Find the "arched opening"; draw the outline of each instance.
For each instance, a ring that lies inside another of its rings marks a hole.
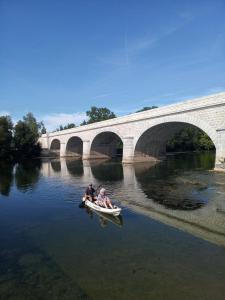
[[[60,141],[57,139],[55,139],[51,142],[50,151],[53,152],[58,155],[60,154]]]
[[[79,158],[81,158],[83,153],[83,141],[78,137],[71,137],[68,141],[66,147],[66,156],[71,156]]]
[[[122,157],[123,151],[123,144],[121,138],[116,134],[112,132],[105,132],[98,134],[94,139],[91,146],[91,148],[90,155],[91,153],[91,158],[111,158]]]
[[[157,125],[150,128],[143,133],[137,142],[135,149],[134,156],[134,161],[145,161],[160,160],[165,157],[168,152],[188,151],[205,150],[215,150],[215,146],[210,138],[207,134],[197,127],[191,124],[183,122],[168,122],[161,124]]]

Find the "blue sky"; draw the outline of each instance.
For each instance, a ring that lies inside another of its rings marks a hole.
[[[15,121],[31,110],[39,120],[43,119],[49,130],[53,129],[60,124],[75,121],[79,123],[84,117],[86,110],[93,106],[107,106],[119,116],[136,111],[144,106],[159,105],[159,106],[213,93],[225,91],[225,0],[202,1],[168,0],[159,1],[129,0],[79,0],[0,0],[0,114],[9,113]]]

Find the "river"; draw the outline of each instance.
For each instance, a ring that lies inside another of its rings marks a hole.
[[[225,299],[225,173],[213,173],[214,153],[188,154],[171,155],[161,163],[141,163],[133,165],[124,165],[119,161],[79,161],[71,159],[35,160],[15,165],[0,162],[0,300],[60,299],[133,300],[186,300],[219,300]],[[115,203],[123,208],[121,217],[114,218],[101,215],[79,206],[85,188],[90,182],[97,186],[104,186]]]

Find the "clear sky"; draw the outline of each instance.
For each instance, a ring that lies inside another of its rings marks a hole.
[[[194,97],[225,91],[225,0],[135,0],[0,0],[0,114],[9,113],[15,121],[31,110],[39,120],[43,119],[49,129],[53,129],[60,124],[74,121],[78,123],[83,120],[85,111],[92,106],[106,106],[120,116],[137,110],[144,106],[163,105]]]

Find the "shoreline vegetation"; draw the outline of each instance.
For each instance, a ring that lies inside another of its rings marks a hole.
[[[20,120],[14,125],[12,121],[10,116],[0,116],[0,159],[16,162],[22,160],[36,157],[40,156],[41,152],[41,146],[38,142],[39,137],[42,133],[46,132],[43,122],[38,123],[36,119],[32,113],[28,113],[28,114],[24,116],[22,120]]]
[[[14,125],[10,116],[0,116],[0,160],[7,160],[15,162],[28,159],[41,157],[42,148],[38,141],[39,137],[46,132],[46,129],[43,122],[38,122],[32,113],[29,112],[20,120]],[[188,126],[182,129],[167,141],[166,149],[168,153],[199,151],[206,151],[215,150],[215,147],[208,135],[198,128],[192,125],[186,125]],[[114,118],[116,118],[116,115],[106,107],[97,108],[94,105],[90,110],[86,111],[87,119],[82,122],[80,126]],[[76,127],[75,123],[70,123],[65,126],[61,125],[55,130],[58,131]],[[136,112],[139,112],[157,108],[157,106],[150,107],[146,107]]]

